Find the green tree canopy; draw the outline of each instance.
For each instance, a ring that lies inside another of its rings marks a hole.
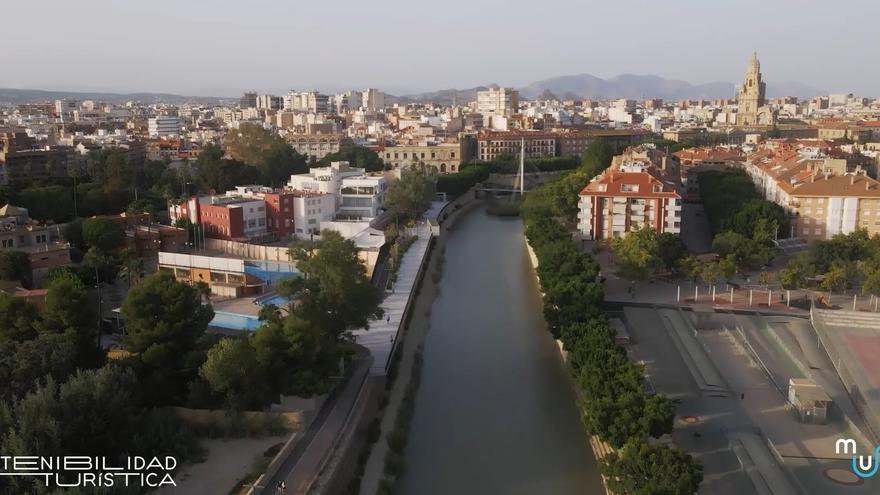
[[[247,410],[253,408],[260,408],[272,398],[267,393],[266,381],[268,377],[263,373],[257,358],[256,351],[247,338],[226,338],[221,340],[208,351],[206,359],[199,370],[199,374],[209,385],[214,392],[223,396],[227,407],[233,410]]]
[[[124,245],[125,237],[123,226],[108,217],[96,217],[87,219],[83,222],[82,229],[83,238],[86,244],[99,250],[104,253],[112,253],[119,249]]]
[[[26,252],[14,250],[0,250],[0,279],[20,282],[24,287],[29,288],[32,284],[32,275],[30,259]]]
[[[201,293],[195,287],[176,281],[173,275],[165,272],[159,272],[146,278],[139,284],[131,289],[123,303],[121,310],[126,320],[126,332],[124,343],[127,350],[137,355],[136,363],[143,378],[157,394],[156,401],[166,401],[184,394],[186,386],[195,375],[203,357],[198,344],[214,314],[210,305],[203,304]]]
[[[348,143],[350,144],[343,144],[338,152],[329,154],[320,159],[318,163],[325,166],[337,161],[348,161],[354,167],[365,168],[367,172],[381,171],[384,167],[384,163],[376,152],[366,147]]]
[[[0,292],[0,342],[7,341],[23,341],[33,339],[37,334],[37,327],[40,317],[37,307],[20,297],[15,297],[4,292]]]
[[[382,312],[378,305],[381,299],[381,295],[378,289],[372,285],[366,275],[366,270],[358,255],[358,249],[352,241],[344,239],[337,231],[323,230],[314,250],[295,243],[291,245],[290,253],[302,275],[294,281],[297,285],[295,292],[297,301],[293,312],[305,320],[326,331],[335,338],[342,336],[346,331],[367,326],[369,318],[378,316]]]
[[[663,445],[652,444],[642,441],[628,442],[620,452],[611,453],[602,460],[601,471],[608,481],[608,488],[614,493],[620,495],[692,495],[696,493],[703,478],[702,466],[691,457],[680,450]]]
[[[656,232],[651,228],[647,226],[629,232],[625,237],[613,239],[612,248],[616,262],[625,276],[640,279],[645,279],[664,264],[660,256]]]
[[[384,206],[397,215],[415,219],[420,217],[430,206],[435,194],[435,179],[433,175],[419,169],[402,170],[401,178],[393,182],[387,192]]]

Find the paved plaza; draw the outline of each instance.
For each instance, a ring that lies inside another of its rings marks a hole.
[[[697,457],[705,466],[705,478],[700,493],[711,494],[763,493],[780,495],[795,493],[810,495],[880,493],[880,481],[870,479],[853,485],[831,480],[836,476],[845,480],[851,458],[833,451],[837,438],[857,438],[862,453],[868,447],[858,431],[844,417],[855,413],[840,382],[833,383],[834,375],[827,373],[830,364],[814,350],[786,352],[784,344],[795,343],[810,321],[803,318],[710,313],[708,322],[695,331],[693,312],[683,310],[629,306],[624,309],[623,316],[633,340],[630,350],[634,359],[644,361],[651,386],[678,401],[678,418],[673,436],[675,444]],[[788,404],[786,395],[788,378],[811,377],[823,386],[835,400],[836,411],[827,425],[809,425],[799,422]],[[785,328],[786,336],[775,336]]]

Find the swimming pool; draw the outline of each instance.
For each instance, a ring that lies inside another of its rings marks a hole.
[[[262,323],[256,316],[247,315],[243,314],[219,311],[215,311],[215,317],[208,325],[225,329],[253,331],[260,327]]]

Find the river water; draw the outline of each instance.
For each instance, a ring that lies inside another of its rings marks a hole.
[[[538,286],[530,267],[520,219],[490,217],[481,206],[460,219],[448,239],[443,277],[431,316],[431,328],[425,344],[422,379],[405,454],[408,467],[395,492],[407,495],[456,494],[598,494],[605,493],[576,406],[575,397],[554,342],[544,323]]]

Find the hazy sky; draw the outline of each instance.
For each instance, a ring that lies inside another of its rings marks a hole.
[[[0,12],[0,44],[3,48],[0,87],[70,90],[175,92],[190,95],[235,96],[248,89],[279,94],[289,89],[321,89],[327,91],[375,86],[392,94],[494,83],[519,86],[552,76],[585,73],[607,78],[623,73],[651,74],[698,83],[740,80],[752,51],[757,48],[766,81],[796,81],[830,91],[845,91],[880,96],[879,1],[819,2],[795,0],[530,0],[328,0],[4,0]]]

